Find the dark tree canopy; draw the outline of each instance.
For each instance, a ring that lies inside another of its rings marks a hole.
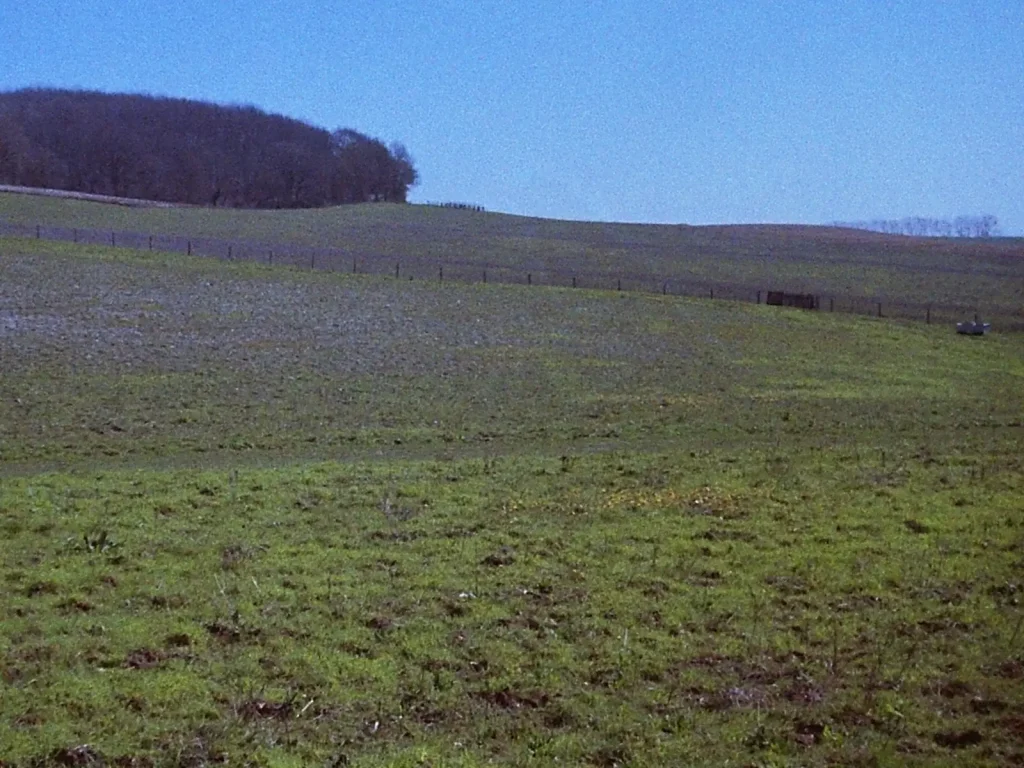
[[[387,144],[348,128],[333,132],[249,106],[223,106],[189,100],[136,95],[44,89],[28,89],[0,94],[0,184],[45,187],[100,194],[205,205],[271,208],[293,208],[376,201],[405,202],[409,188],[417,183],[418,175],[408,151],[400,144]]]

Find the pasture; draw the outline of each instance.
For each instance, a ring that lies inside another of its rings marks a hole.
[[[0,239],[0,765],[1011,765],[1024,759],[1024,336],[959,337],[950,328],[717,301],[567,289],[395,281],[120,250]],[[148,216],[115,226],[245,228],[248,212],[110,210],[105,216]],[[400,209],[449,232],[481,213]],[[556,229],[576,248],[585,225],[535,223],[553,240]],[[260,214],[275,233],[314,213]],[[358,209],[368,239],[384,207]],[[995,290],[983,269],[958,291]],[[706,259],[716,270],[751,269],[749,261]],[[847,280],[844,263],[820,265],[828,280]],[[97,221],[100,207],[61,208]]]
[[[753,301],[756,291],[773,289],[838,297],[842,303],[859,302],[860,310],[870,312],[876,300],[893,309],[898,304],[921,320],[927,304],[963,307],[1024,328],[1024,237],[977,240],[899,237],[839,228],[765,225],[725,226],[645,225],[560,221],[412,205],[363,205],[324,209],[267,211],[195,208],[131,208],[83,201],[0,193],[0,219],[16,224],[126,231],[161,236],[202,237],[232,241],[339,249],[347,255],[332,266],[349,272],[352,257],[361,261],[365,270],[387,274],[395,263],[420,264],[418,277],[437,277],[437,265],[447,265],[450,275],[461,271],[472,280],[480,279],[480,270],[466,265],[486,265],[523,283],[531,270],[540,282],[568,284],[573,274],[590,275],[583,283],[593,287],[614,287],[614,275],[653,291],[665,280],[696,285],[716,283],[722,294]],[[265,260],[267,254],[256,248],[248,257]]]

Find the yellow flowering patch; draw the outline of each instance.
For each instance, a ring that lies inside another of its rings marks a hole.
[[[628,488],[611,491],[607,494],[602,502],[602,506],[607,509],[616,509],[620,508],[637,509],[641,508],[654,509],[663,509],[680,505],[680,494],[673,489]]]
[[[735,516],[739,512],[742,500],[735,494],[713,488],[708,485],[691,492],[686,502],[687,507],[692,511],[707,514],[713,514],[723,517]]]

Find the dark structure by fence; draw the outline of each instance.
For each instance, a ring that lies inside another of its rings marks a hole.
[[[789,293],[781,291],[768,291],[766,300],[766,304],[776,306],[793,307],[812,310],[819,309],[819,301],[817,295],[809,294]]]
[[[400,256],[344,249],[306,247],[295,243],[263,243],[237,240],[37,225],[23,225],[0,221],[0,235],[153,251],[159,251],[287,267],[384,276],[407,280],[428,280],[438,282],[491,283],[621,291],[760,303],[766,293],[767,304],[856,314],[953,324],[977,314],[1001,321],[995,326],[1001,330],[1024,330],[1024,318],[1018,308],[964,304],[917,302],[887,298],[832,295],[823,298],[817,295],[768,290],[749,284],[700,280],[683,276],[620,271],[584,271],[569,267],[555,267],[543,261],[524,262],[514,266],[490,262],[409,254]]]

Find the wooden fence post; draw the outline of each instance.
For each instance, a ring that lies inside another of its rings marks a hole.
[[[112,247],[116,247],[116,236],[114,232],[112,230],[111,235],[111,245]]]
[[[878,301],[877,310],[877,315],[880,319],[882,316],[882,303]]]
[[[36,225],[36,239],[40,239],[41,237],[41,229],[40,225]]]
[[[575,275],[572,278],[572,287],[575,288],[577,287],[577,279]]]
[[[272,249],[268,251],[268,264],[272,265],[273,263],[273,251]]]
[[[400,271],[400,262],[396,263],[395,272],[395,276],[396,280],[399,277]]]
[[[357,264],[357,259],[355,256],[353,259],[353,274],[357,274],[358,273]]]
[[[311,270],[315,269],[315,251],[313,251],[310,255],[310,268]]]
[[[228,244],[228,258],[229,260],[233,260],[233,252],[232,245]]]
[[[714,291],[713,287],[709,289],[709,291],[710,299],[714,299]]]
[[[662,294],[665,295],[667,294],[667,281],[663,283],[662,290]]]
[[[487,282],[487,272],[486,270],[487,269],[483,270],[483,283],[486,284]]]
[[[187,255],[191,256],[192,254],[192,247],[191,240],[187,240]]]
[[[834,297],[830,297],[830,312],[834,312]]]
[[[439,282],[443,282],[443,266],[439,268]]]
[[[620,277],[617,281],[617,290],[620,291],[622,290],[621,279]]]
[[[528,273],[527,278],[528,276],[528,285],[532,285],[532,273]]]
[[[760,305],[761,303],[761,293],[760,289],[757,293],[757,304]]]
[[[153,249],[153,238],[151,234],[148,239],[148,250],[152,251]]]
[[[931,306],[929,305],[926,310],[926,324],[930,324],[930,320]]]

